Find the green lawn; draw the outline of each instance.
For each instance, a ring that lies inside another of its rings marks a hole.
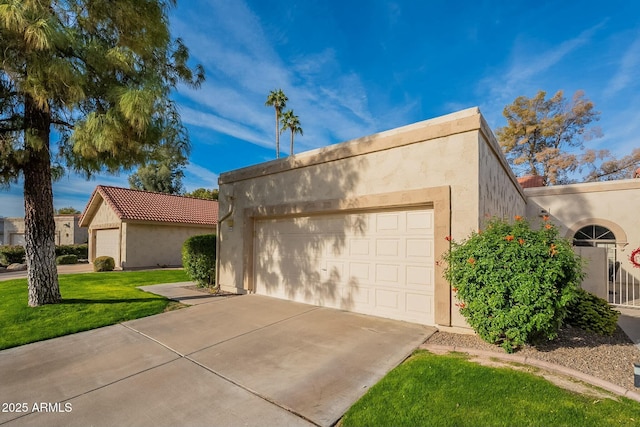
[[[506,426],[640,426],[640,403],[625,398],[611,399],[601,399],[564,390],[533,374],[506,368],[485,367],[466,360],[467,356],[458,354],[436,355],[423,351],[419,351],[374,386],[347,412],[342,421],[342,426]]]
[[[63,303],[33,308],[28,306],[27,279],[18,279],[0,282],[0,350],[38,341],[83,331],[159,313],[180,305],[165,298],[136,289],[139,286],[185,281],[189,280],[182,270],[155,270],[151,271],[121,272],[108,272],[60,275],[59,280]]]

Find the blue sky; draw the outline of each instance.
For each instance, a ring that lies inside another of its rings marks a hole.
[[[299,116],[305,134],[295,136],[296,153],[398,127],[478,105],[492,128],[505,125],[501,110],[519,95],[532,96],[540,89],[551,95],[562,88],[568,98],[581,88],[602,114],[598,125],[604,136],[588,143],[589,148],[610,150],[621,157],[640,144],[640,1],[465,1],[287,0],[181,0],[170,16],[174,36],[184,38],[194,61],[204,65],[208,79],[198,92],[183,87],[174,95],[191,136],[192,152],[184,181],[187,191],[200,187],[216,188],[219,173],[275,159],[274,110],[263,105],[270,90],[282,88],[289,98],[288,106]],[[82,211],[96,184],[128,186],[127,171],[118,176],[100,175],[90,182],[71,174],[54,184],[54,207],[72,206]],[[0,193],[0,216],[23,216],[22,183]],[[289,134],[281,137],[282,156],[289,154]]]

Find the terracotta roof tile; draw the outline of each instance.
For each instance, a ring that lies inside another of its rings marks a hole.
[[[122,220],[134,220],[175,223],[183,223],[205,225],[216,225],[218,218],[218,202],[216,201],[135,190],[117,187],[97,185],[92,199],[98,192],[102,197]]]

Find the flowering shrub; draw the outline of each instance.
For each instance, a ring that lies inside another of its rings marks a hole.
[[[458,300],[457,306],[472,328],[487,342],[500,345],[509,353],[520,346],[540,338],[554,339],[567,313],[567,305],[574,297],[583,277],[581,260],[573,251],[569,242],[559,236],[557,228],[548,222],[548,216],[538,231],[533,229],[527,221],[520,216],[512,223],[496,219],[491,220],[484,231],[472,234],[466,241],[458,243],[450,239],[451,249],[444,258],[448,265],[445,269],[445,276],[452,285]]]

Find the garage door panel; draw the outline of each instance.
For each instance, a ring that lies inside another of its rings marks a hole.
[[[120,237],[119,229],[114,229],[96,230],[96,250],[95,257],[106,256],[113,257],[117,264],[119,259]]]
[[[407,293],[405,296],[405,308],[408,315],[413,317],[418,323],[424,323],[428,319],[433,318],[433,298],[427,295]]]
[[[370,247],[371,245],[371,239],[353,238],[352,239],[348,239],[348,243],[349,249],[347,252],[351,257],[368,257],[372,252]]]
[[[408,287],[415,288],[424,288],[425,290],[432,287],[432,283],[430,279],[433,275],[433,271],[429,267],[421,265],[406,265],[406,283]]]
[[[390,289],[383,288],[381,289],[375,289],[375,296],[376,300],[375,303],[376,307],[383,309],[391,309],[392,311],[396,311],[400,309],[399,303],[400,299],[400,292],[390,290]]]
[[[406,210],[312,216],[303,218],[288,218],[255,221],[254,285],[257,293],[313,304],[349,310],[361,313],[433,325],[433,212],[429,210],[408,209]]]
[[[376,257],[396,257],[400,256],[400,239],[376,239]]]
[[[399,214],[395,213],[391,214],[376,214],[376,231],[380,232],[399,231],[400,221]]]
[[[10,235],[10,244],[12,245],[16,245],[25,246],[26,242],[24,233],[14,233]]]
[[[405,241],[406,248],[405,253],[408,258],[418,258],[426,260],[433,257],[433,240],[425,238],[421,239],[407,238]]]
[[[423,211],[421,212],[408,212],[407,214],[406,231],[413,231],[422,230],[429,235],[433,235],[433,211]]]
[[[371,264],[367,263],[359,262],[349,262],[349,276],[357,280],[358,281],[362,281],[369,282],[371,277],[373,276],[371,273]]]
[[[399,277],[399,265],[382,264],[375,264],[375,282],[384,282],[388,284],[397,284]]]
[[[344,305],[338,308],[344,309],[351,310],[355,307],[361,307],[365,310],[373,311],[371,309],[372,306],[371,301],[371,293],[372,289],[367,287],[350,286],[344,289],[342,295],[342,300],[344,303]]]

